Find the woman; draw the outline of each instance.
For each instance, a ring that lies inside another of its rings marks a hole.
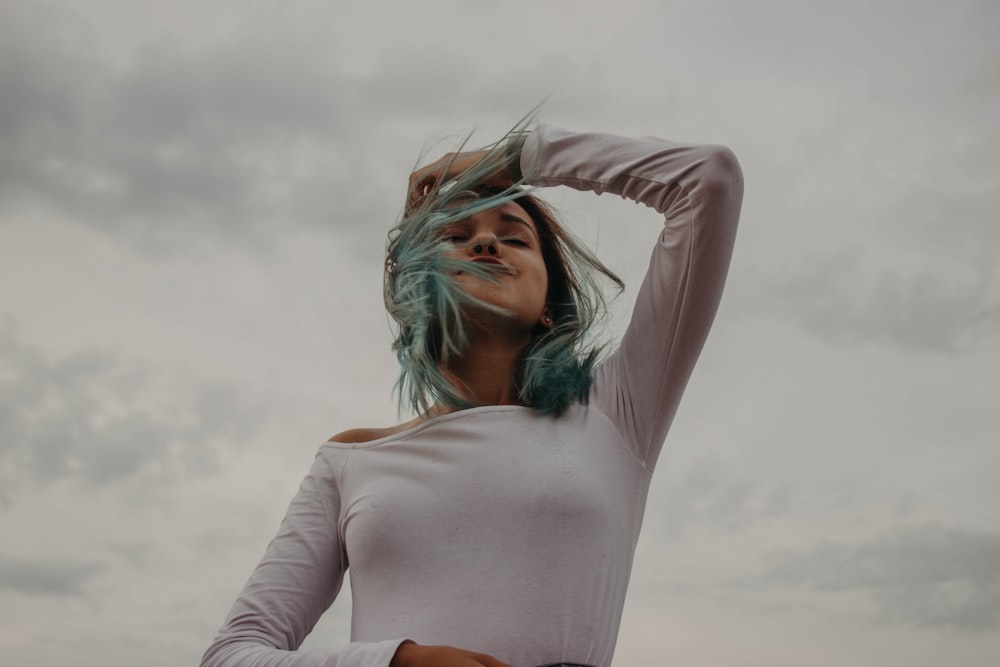
[[[401,399],[421,409],[419,418],[392,428],[346,431],[322,446],[281,527],[203,660],[207,666],[446,667],[529,667],[553,664],[610,665],[651,472],[718,305],[730,257],[742,195],[741,171],[729,149],[543,128],[514,132],[486,151],[450,155],[411,175],[407,212],[390,237],[386,274],[386,304],[400,326],[395,348],[401,362]],[[601,193],[611,192],[653,208],[666,218],[620,347],[598,364],[584,339],[601,306],[592,281],[593,271],[611,273],[564,233],[541,203],[517,185],[564,186]],[[335,653],[296,650],[338,592],[349,563],[353,598],[351,643]]]

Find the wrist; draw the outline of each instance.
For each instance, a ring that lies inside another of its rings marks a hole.
[[[406,664],[406,655],[412,652],[412,647],[417,646],[416,642],[409,640],[404,640],[397,648],[389,664],[389,667],[404,667]]]
[[[504,151],[506,158],[508,174],[513,182],[517,183],[523,180],[523,175],[521,167],[521,155],[524,144],[531,131],[519,131],[511,134],[508,138]]]

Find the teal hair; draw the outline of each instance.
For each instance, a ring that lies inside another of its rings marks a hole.
[[[586,401],[601,348],[589,342],[592,326],[606,314],[604,297],[596,273],[609,278],[621,291],[622,281],[558,223],[551,208],[532,194],[520,178],[519,159],[529,117],[488,148],[483,159],[452,181],[437,184],[418,201],[410,204],[397,225],[388,234],[384,294],[387,311],[399,327],[392,347],[401,365],[397,388],[401,408],[406,405],[420,414],[437,402],[450,409],[474,407],[441,372],[450,360],[462,355],[469,343],[465,313],[475,308],[503,314],[503,309],[473,297],[452,277],[461,271],[486,280],[498,281],[502,266],[472,262],[447,256],[452,246],[440,238],[442,229],[481,212],[514,200],[531,216],[538,232],[549,282],[546,302],[554,324],[550,327],[537,326],[530,342],[519,357],[514,375],[518,401],[543,413],[559,415],[574,401]],[[481,181],[505,168],[520,179],[510,188],[486,187]]]

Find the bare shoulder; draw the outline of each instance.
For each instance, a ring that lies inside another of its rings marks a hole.
[[[360,443],[367,442],[378,439],[389,434],[390,429],[386,428],[382,429],[378,428],[357,428],[347,430],[339,433],[329,438],[329,442],[348,443]]]
[[[413,427],[426,420],[426,418],[421,416],[407,422],[393,426],[382,428],[359,428],[347,430],[337,434],[329,438],[329,442],[346,443],[352,444],[369,442],[393,435]]]

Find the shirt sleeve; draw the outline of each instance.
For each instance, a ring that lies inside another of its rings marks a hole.
[[[201,667],[387,667],[404,638],[369,643],[353,642],[338,651],[297,651],[300,645],[339,593],[347,566],[347,557],[339,531],[339,496],[331,465],[321,452],[292,501],[280,528],[234,604],[219,633],[202,658]]]
[[[742,173],[734,154],[724,146],[683,144],[650,137],[634,139],[605,134],[579,133],[543,126],[526,138],[521,154],[520,166],[530,184],[543,186],[564,185],[580,190],[615,194],[651,207],[664,216],[666,222],[656,244],[629,323],[617,350],[597,370],[590,400],[614,422],[643,465],[652,469],[713,320],[721,297],[735,239],[743,192]]]

